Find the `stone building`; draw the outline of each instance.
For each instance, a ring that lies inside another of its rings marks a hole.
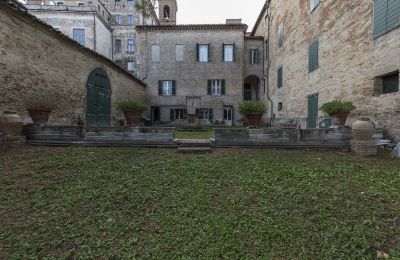
[[[400,136],[400,105],[399,80],[400,54],[400,5],[398,1],[382,0],[357,0],[351,1],[321,0],[269,0],[263,9],[251,36],[265,37],[267,51],[264,74],[267,78],[264,100],[270,104],[269,117],[276,118],[275,122],[282,121],[292,118],[299,120],[303,127],[317,127],[325,117],[319,110],[322,104],[335,99],[353,102],[357,108],[352,114],[348,124],[357,117],[369,117],[377,126],[386,130],[390,136]]]
[[[65,35],[27,13],[25,8],[15,2],[9,1],[0,1],[0,111],[11,111],[16,112],[24,118],[25,123],[32,122],[26,110],[32,106],[50,107],[52,109],[49,125],[77,125],[80,121],[89,126],[100,126],[119,125],[124,116],[116,107],[116,102],[121,99],[130,98],[144,100],[144,90],[146,85],[141,81],[105,57],[87,48],[83,47]]]
[[[78,42],[82,45],[91,49],[105,56],[110,59],[112,59],[112,38],[111,15],[99,0],[75,0],[45,1],[29,0],[25,6],[30,13],[46,23]]]

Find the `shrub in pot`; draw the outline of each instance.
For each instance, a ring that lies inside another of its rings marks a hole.
[[[356,108],[353,104],[352,102],[344,102],[340,100],[334,100],[326,103],[321,106],[320,110],[326,114],[336,117],[337,121],[340,126],[344,126],[348,117],[349,113]]]
[[[239,112],[243,115],[245,116],[245,124],[252,127],[256,127],[260,125],[261,120],[262,116],[267,110],[265,103],[260,101],[244,101],[239,104]]]
[[[127,100],[122,100],[117,102],[117,107],[123,112],[126,119],[128,125],[130,126],[138,124],[143,113],[143,112],[147,110],[147,107],[144,102],[137,100],[129,99],[125,99]]]

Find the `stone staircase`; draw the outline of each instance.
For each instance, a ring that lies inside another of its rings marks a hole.
[[[175,144],[176,142],[178,152],[183,153],[211,153],[211,140],[209,139],[175,139]]]

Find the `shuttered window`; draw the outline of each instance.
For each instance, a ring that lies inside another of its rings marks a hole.
[[[284,25],[285,24],[281,23],[278,29],[278,46],[281,47],[283,46],[283,41],[284,29]]]
[[[311,72],[319,68],[319,42],[317,39],[316,41],[312,42],[309,47],[309,72]]]
[[[400,26],[400,0],[374,0],[374,38],[377,38],[396,28]]]
[[[225,87],[225,80],[221,79],[223,80],[208,80],[207,94],[210,95],[217,96],[221,95],[225,95],[226,92]]]
[[[158,95],[161,96],[176,96],[176,81],[174,80],[160,80],[158,83]]]
[[[281,66],[278,70],[277,75],[277,87],[279,88],[283,87],[283,69]]]
[[[210,44],[196,44],[196,60],[199,62],[209,62],[211,61],[210,54]]]

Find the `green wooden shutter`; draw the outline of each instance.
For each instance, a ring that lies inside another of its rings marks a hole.
[[[163,96],[163,82],[164,81],[160,80],[158,82],[158,94],[159,96]]]
[[[277,75],[277,87],[280,88],[283,86],[283,69],[281,66],[278,70]]]
[[[174,109],[170,109],[170,121],[175,121],[175,110]]]
[[[259,49],[256,49],[255,52],[256,60],[256,64],[259,64]]]
[[[209,120],[212,121],[213,119],[213,109],[211,108],[208,109]]]
[[[236,45],[234,42],[233,47],[233,62],[236,62]]]
[[[396,28],[396,27],[400,26],[400,1],[398,0],[388,0],[387,11],[387,31],[390,31]]]
[[[172,82],[172,95],[175,96],[176,96],[176,82],[174,79]]]
[[[222,43],[222,60],[224,63],[225,59],[225,45],[226,44]]]
[[[252,55],[253,51],[251,48],[249,51],[249,64],[252,64],[252,57],[253,53]]]
[[[278,46],[281,47],[283,46],[283,37],[284,29],[284,25],[285,24],[281,23],[278,29]]]
[[[376,38],[386,33],[387,31],[387,20],[388,4],[388,0],[375,0],[374,3],[374,37]]]
[[[207,94],[210,95],[212,94],[212,80],[208,80]]]
[[[199,44],[196,44],[196,61],[199,62]]]
[[[212,45],[208,44],[208,62],[211,62],[211,46]]]
[[[221,95],[226,95],[225,84],[225,80],[221,80]]]
[[[312,42],[309,47],[309,72],[311,72],[319,68],[319,42],[317,39],[316,41]]]

